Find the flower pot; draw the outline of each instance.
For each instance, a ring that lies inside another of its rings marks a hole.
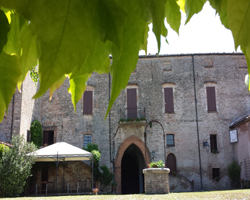
[[[92,192],[97,195],[98,191],[98,188],[94,188],[93,187]]]

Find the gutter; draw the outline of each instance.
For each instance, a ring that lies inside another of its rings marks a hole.
[[[195,104],[196,120],[197,136],[198,149],[199,161],[200,176],[201,190],[203,190],[202,174],[201,161],[200,148],[199,131],[198,116],[197,102],[196,87],[195,71],[194,66],[194,55],[192,55],[192,59],[193,73],[194,90],[195,100]]]

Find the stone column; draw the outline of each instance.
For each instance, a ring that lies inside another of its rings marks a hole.
[[[148,169],[143,169],[144,176],[144,180],[145,194],[166,194],[170,192],[169,187],[169,178],[168,173],[169,175],[170,169],[168,168],[146,168]]]

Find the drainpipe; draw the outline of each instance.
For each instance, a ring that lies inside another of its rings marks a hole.
[[[199,135],[198,117],[197,103],[196,88],[195,72],[194,65],[194,55],[192,55],[192,59],[193,73],[194,90],[195,100],[195,105],[196,117],[196,121],[197,135],[198,151],[199,156],[199,160],[200,176],[201,190],[203,190],[202,175],[201,160],[200,150]]]
[[[110,110],[109,112],[109,140],[110,154],[110,163],[112,161],[111,152],[111,123]],[[109,74],[109,102],[110,100],[110,89],[111,83],[110,72]]]
[[[14,109],[15,97],[15,93],[13,94],[12,103],[12,114],[11,127],[11,131],[10,140],[12,140],[13,131],[14,117]]]

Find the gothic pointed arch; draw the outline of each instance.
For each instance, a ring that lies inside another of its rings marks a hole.
[[[135,136],[131,136],[124,140],[124,141],[119,148],[119,149],[116,156],[115,163],[115,180],[117,184],[117,194],[121,194],[122,193],[121,188],[121,167],[122,160],[124,153],[129,146],[133,144],[137,146],[141,152],[143,156],[145,163],[145,167],[150,161],[150,154],[148,149],[146,147],[146,152],[145,149],[145,143],[139,138]]]

